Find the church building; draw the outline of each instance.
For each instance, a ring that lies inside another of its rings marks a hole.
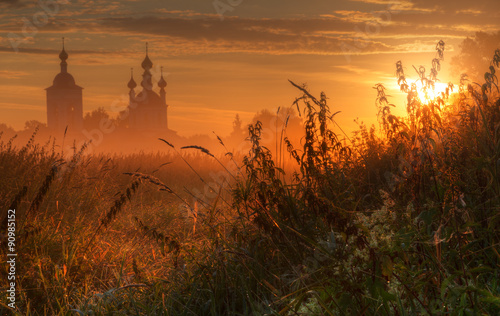
[[[67,129],[71,132],[80,132],[83,127],[83,111],[82,92],[83,88],[77,85],[74,78],[67,70],[68,65],[66,61],[68,59],[68,55],[64,47],[64,37],[63,39],[63,46],[59,57],[61,61],[60,66],[60,73],[55,76],[52,87],[46,88],[47,118],[47,125],[50,130],[57,132],[61,132]]]
[[[166,90],[167,83],[163,76],[162,69],[160,72],[160,78],[157,84],[159,88],[159,94],[153,90],[153,64],[148,55],[148,48],[146,44],[146,55],[141,65],[143,69],[142,79],[141,83],[142,89],[140,92],[136,93],[137,84],[134,79],[132,73],[131,78],[127,85],[129,89],[129,101],[128,110],[129,128],[133,130],[148,132],[169,131],[167,117]],[[47,127],[54,132],[63,132],[67,129],[70,132],[81,132],[83,129],[83,109],[82,92],[83,88],[77,85],[73,76],[68,71],[68,54],[65,50],[63,37],[62,50],[59,55],[60,61],[60,73],[55,76],[52,86],[46,89],[47,117]]]
[[[166,93],[165,88],[167,84],[162,74],[157,86],[160,88],[159,95],[153,90],[152,75],[151,71],[154,66],[148,55],[148,50],[146,45],[146,55],[141,65],[144,70],[141,83],[142,91],[136,94],[135,89],[137,85],[133,77],[133,72],[131,78],[127,85],[129,89],[129,128],[144,131],[164,131],[168,130],[167,111],[168,106],[166,103]]]

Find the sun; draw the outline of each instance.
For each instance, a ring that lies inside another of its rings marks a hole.
[[[433,87],[425,87],[419,79],[416,83],[418,97],[421,103],[428,104],[436,101],[440,96],[443,100],[446,93],[448,88],[449,90],[449,85],[444,83],[439,82],[435,82]]]

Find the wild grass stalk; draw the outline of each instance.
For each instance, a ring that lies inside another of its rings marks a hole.
[[[75,148],[72,159],[62,165],[62,154],[34,144],[34,137],[20,150],[0,140],[0,167],[10,177],[16,173],[20,179],[12,185],[0,181],[1,196],[31,221],[24,229],[19,251],[23,264],[19,271],[20,301],[17,314],[69,314],[248,315],[433,315],[500,314],[499,230],[500,115],[496,72],[500,63],[500,50],[496,52],[483,84],[468,84],[463,76],[456,100],[448,98],[453,86],[433,100],[420,98],[416,83],[429,90],[437,82],[445,47],[444,43],[439,42],[428,74],[423,67],[414,67],[417,77],[413,83],[405,72],[402,61],[396,64],[397,82],[407,97],[406,116],[393,115],[390,99],[382,85],[375,85],[379,130],[360,123],[360,130],[350,138],[338,124],[325,94],[315,97],[304,87],[291,82],[301,95],[290,106],[298,109],[303,122],[304,136],[299,147],[287,134],[287,115],[280,134],[276,125],[275,154],[262,142],[263,123],[257,122],[248,128],[250,151],[243,157],[241,166],[230,156],[237,169],[236,175],[204,146],[186,146],[181,149],[193,149],[202,154],[180,153],[172,144],[162,139],[176,153],[131,155],[126,157],[86,156]],[[233,182],[227,187],[209,182],[210,171],[221,166]],[[296,165],[292,181],[288,182],[284,162],[285,147]],[[207,188],[208,197],[192,193],[199,183]],[[26,166],[37,166],[34,173],[23,172]],[[0,313],[8,311],[3,300]]]

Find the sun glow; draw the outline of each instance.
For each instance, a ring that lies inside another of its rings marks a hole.
[[[433,86],[427,87],[419,80],[415,83],[416,85],[418,97],[423,104],[428,104],[435,101],[439,98],[444,100],[446,95],[449,90],[448,84],[443,83],[439,82],[435,82]]]

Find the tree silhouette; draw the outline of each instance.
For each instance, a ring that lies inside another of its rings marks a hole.
[[[242,122],[240,118],[239,114],[236,114],[235,119],[233,122],[233,130],[231,133],[230,137],[236,137],[240,138],[243,135],[245,135],[245,132],[242,127]]]
[[[460,50],[459,54],[453,57],[451,63],[452,71],[455,76],[458,76],[463,73],[467,74],[470,80],[477,82],[482,82],[483,80],[484,73],[488,71],[492,57],[496,49],[500,47],[500,31],[495,33],[477,32],[473,38],[467,37],[460,45]]]
[[[25,124],[24,129],[28,131],[34,131],[37,127],[40,129],[46,128],[47,126],[46,124],[41,122],[37,120],[28,120],[30,121],[26,121]]]
[[[98,129],[102,120],[109,120],[110,118],[109,114],[107,113],[103,107],[99,107],[91,112],[86,114],[83,120],[84,128],[89,129]]]

